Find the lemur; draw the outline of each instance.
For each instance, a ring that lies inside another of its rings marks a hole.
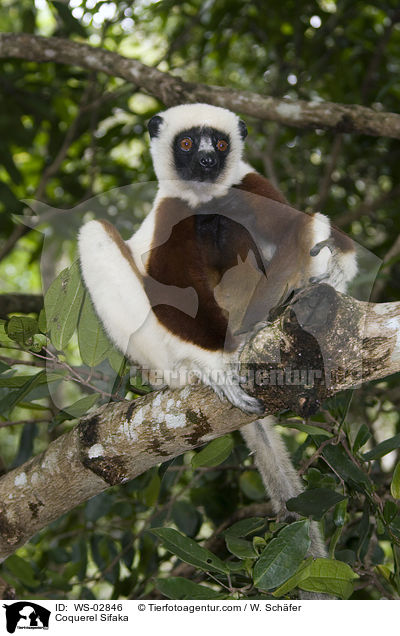
[[[93,220],[85,224],[79,233],[79,251],[83,278],[105,330],[120,351],[144,367],[165,370],[165,382],[173,387],[185,383],[188,372],[212,387],[218,395],[244,411],[262,415],[264,408],[260,401],[244,392],[237,366],[239,353],[247,336],[254,326],[268,318],[269,311],[289,297],[293,291],[322,280],[342,292],[358,271],[354,244],[346,235],[332,228],[329,219],[320,213],[309,215],[294,209],[274,186],[242,159],[246,125],[232,111],[219,107],[198,103],[173,107],[151,118],[148,124],[154,169],[158,180],[158,191],[151,211],[131,238],[125,242],[110,222]],[[276,514],[287,514],[286,501],[302,492],[302,486],[282,441],[274,429],[274,417],[268,416],[240,429],[255,458]],[[325,556],[325,550],[315,524],[312,528],[312,552],[314,556]]]

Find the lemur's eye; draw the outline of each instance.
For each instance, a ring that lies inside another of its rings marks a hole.
[[[189,151],[192,148],[193,142],[189,137],[182,139],[180,143],[180,148],[185,151]]]
[[[228,147],[228,143],[224,140],[219,140],[216,145],[217,149],[222,152],[226,151]]]

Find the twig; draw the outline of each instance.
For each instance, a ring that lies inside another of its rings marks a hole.
[[[39,200],[43,199],[46,187],[51,178],[57,173],[68,152],[71,145],[74,141],[81,121],[82,115],[91,107],[88,103],[88,99],[93,87],[90,81],[85,88],[80,101],[78,113],[70,125],[64,138],[64,140],[58,152],[52,162],[44,169],[38,186],[35,193],[35,198]],[[0,249],[0,261],[4,259],[12,250],[18,241],[32,229],[29,226],[21,224],[15,227],[9,238]]]
[[[366,216],[370,215],[383,205],[400,195],[400,184],[395,186],[388,192],[383,193],[378,197],[372,201],[368,202],[364,201],[354,209],[335,218],[335,224],[341,227],[343,227],[365,215]]]
[[[323,441],[317,449],[309,459],[302,465],[298,471],[298,473],[300,476],[304,474],[308,468],[312,465],[315,460],[320,457],[324,448],[328,445],[335,445],[339,443],[339,439],[335,438],[330,438]],[[322,459],[326,461],[325,458]]]
[[[390,271],[391,268],[394,263],[392,262],[394,258],[400,255],[400,234],[396,239],[392,246],[388,251],[385,256],[381,268],[381,275],[383,272],[387,275]],[[378,301],[386,285],[386,276],[380,276],[375,282],[371,296],[371,301],[376,302]]]
[[[335,169],[342,149],[343,141],[343,135],[339,133],[335,135],[332,145],[330,156],[325,169],[323,177],[320,183],[317,200],[314,206],[313,205],[314,210],[322,210],[325,205],[329,195],[330,188],[332,181],[332,174]]]
[[[41,417],[37,419],[26,420],[6,421],[0,421],[0,428],[23,424],[24,425],[33,424],[41,422],[51,422],[51,418],[45,418]]]

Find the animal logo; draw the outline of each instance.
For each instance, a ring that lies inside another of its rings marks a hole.
[[[17,628],[20,629],[48,629],[50,616],[51,612],[45,608],[33,602],[25,602],[22,601],[3,606],[6,612],[6,627],[8,633],[13,634]]]

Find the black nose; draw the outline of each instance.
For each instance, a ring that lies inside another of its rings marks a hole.
[[[211,168],[215,166],[217,162],[216,158],[214,153],[201,153],[199,157],[199,161],[200,165],[204,168]]]

